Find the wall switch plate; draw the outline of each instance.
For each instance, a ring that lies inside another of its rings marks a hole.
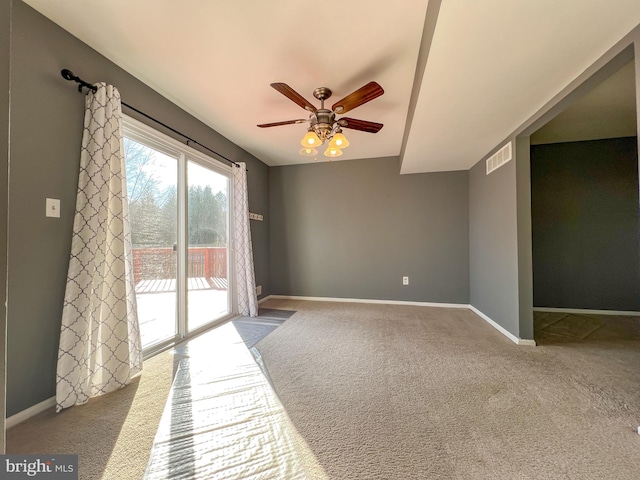
[[[408,276],[404,276],[402,279],[402,284],[405,285],[409,285],[409,278]]]
[[[60,216],[60,200],[58,199],[46,198],[46,217],[50,217],[59,218]]]
[[[262,286],[260,285],[259,284],[256,288],[256,293],[257,295],[261,295],[262,293]]]

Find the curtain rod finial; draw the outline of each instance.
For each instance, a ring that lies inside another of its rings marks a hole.
[[[75,80],[76,77],[75,76],[71,71],[67,69],[63,69],[61,72],[62,77],[69,81],[74,80]]]

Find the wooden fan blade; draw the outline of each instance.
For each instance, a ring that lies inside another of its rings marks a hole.
[[[357,130],[364,131],[370,133],[376,133],[380,131],[384,124],[374,122],[342,117],[338,122],[342,127]]]
[[[294,102],[303,108],[307,110],[315,113],[317,111],[316,107],[309,102],[303,97],[290,87],[286,84],[282,83],[272,83],[271,86],[276,90]]]
[[[261,128],[263,128],[284,125],[305,123],[305,122],[309,121],[305,119],[297,119],[295,120],[283,121],[256,125]]]
[[[382,95],[384,91],[378,83],[372,81],[347,96],[333,105],[332,110],[336,113],[342,114],[374,99]]]

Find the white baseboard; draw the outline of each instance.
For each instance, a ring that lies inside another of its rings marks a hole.
[[[501,326],[472,305],[463,304],[440,303],[384,300],[344,298],[319,297],[276,295],[269,295],[257,301],[260,305],[270,299],[283,299],[312,301],[358,303],[421,306],[431,307],[446,308],[469,309],[482,318],[504,335],[518,345],[529,346],[536,346],[535,340],[523,339],[517,337]],[[5,428],[8,429],[50,408],[56,407],[56,400],[54,396],[28,408],[10,417],[6,418]],[[620,315],[629,315],[640,316],[640,312],[619,312],[603,311],[608,313],[601,314]],[[534,308],[534,311],[565,312],[569,313],[569,309],[546,309]],[[601,311],[587,310],[571,310],[571,313],[597,313]]]
[[[522,339],[514,335],[482,312],[475,307],[469,304],[469,309],[471,310],[486,321],[495,328],[508,338],[518,345],[527,346],[536,346],[535,340],[529,339]]]
[[[347,298],[318,297],[300,296],[275,295],[271,295],[262,300],[270,299],[282,299],[331,302],[384,304],[399,305],[424,306],[430,307],[449,308],[467,309],[471,310],[486,321],[504,335],[518,345],[527,346],[536,346],[535,340],[529,339],[522,339],[514,335],[476,308],[468,304],[435,303],[427,302],[396,301],[390,300],[359,299]]]
[[[468,309],[470,305],[464,304],[440,303],[423,302],[403,301],[389,300],[367,299],[323,297],[299,296],[277,295],[270,295],[269,298],[274,299],[302,300],[307,301],[337,302],[348,303],[357,303],[380,304],[399,305],[420,306],[446,308],[451,308]]]
[[[56,404],[56,400],[55,396],[50,398],[43,401],[7,418],[6,417],[5,428],[8,429],[16,425],[25,421],[30,418],[51,408],[54,408]]]
[[[541,307],[534,307],[532,311],[537,312],[564,313],[571,314],[584,314],[603,315],[626,316],[640,316],[640,312],[636,311],[626,311],[604,310],[580,309],[563,308]]]
[[[265,302],[271,298],[273,297],[271,295],[267,295],[267,296],[259,300],[258,299],[258,304],[261,304]]]

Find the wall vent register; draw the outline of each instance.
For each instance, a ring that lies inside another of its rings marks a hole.
[[[486,174],[488,175],[500,167],[508,162],[512,159],[512,142],[510,142],[505,145],[499,150],[486,160]]]

